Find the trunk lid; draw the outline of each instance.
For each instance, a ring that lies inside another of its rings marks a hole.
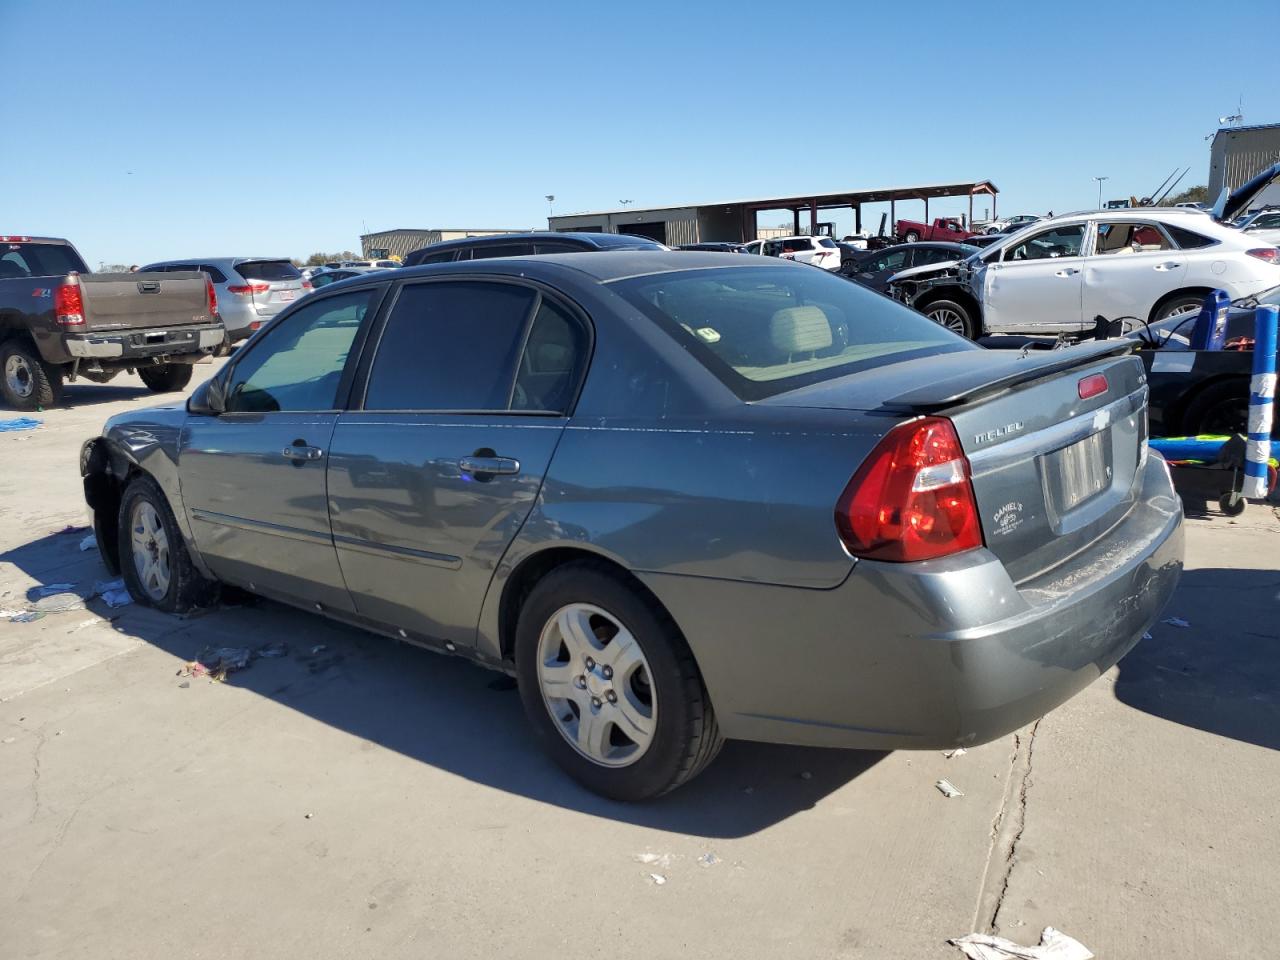
[[[250,285],[253,304],[258,314],[265,317],[274,316],[304,294],[302,273],[289,261],[281,259],[242,260],[235,264],[235,269]],[[260,289],[264,283],[268,289]]]
[[[194,270],[189,272],[165,272],[102,274],[84,274],[79,277],[85,317],[85,325],[75,329],[90,332],[164,327],[208,323],[214,319],[209,315],[206,276]]]
[[[1110,341],[1023,356],[1017,351],[965,351],[880,368],[784,394],[762,402],[775,405],[863,410],[896,417],[935,414],[952,420],[971,466],[972,483],[987,548],[1002,561],[1016,583],[1055,567],[1100,539],[1127,514],[1136,501],[1140,469],[1146,458],[1146,376],[1140,360],[1128,355],[1130,345]],[[1087,397],[1084,381],[1099,374],[1106,379],[1105,389]]]

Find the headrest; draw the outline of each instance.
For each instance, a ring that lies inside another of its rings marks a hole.
[[[812,352],[828,348],[833,342],[830,325],[824,312],[815,305],[780,309],[774,314],[770,322],[770,335],[775,348],[784,353],[789,354]]]

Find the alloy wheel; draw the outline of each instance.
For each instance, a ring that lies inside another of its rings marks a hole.
[[[635,637],[617,618],[598,606],[575,602],[560,609],[548,619],[541,632],[537,655],[537,675],[544,703],[558,731],[576,751],[594,763],[608,767],[625,767],[639,760],[651,744],[656,730],[657,704],[650,667]]]
[[[133,564],[142,589],[152,601],[160,602],[167,595],[171,577],[170,548],[164,527],[156,508],[147,500],[140,500],[134,508],[130,526]]]
[[[930,318],[945,328],[962,335],[966,334],[965,320],[959,313],[948,308],[942,308],[930,313]]]

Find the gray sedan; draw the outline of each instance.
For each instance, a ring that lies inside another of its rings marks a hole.
[[[554,759],[589,789],[623,800],[655,796],[685,783],[712,761],[725,737],[848,748],[943,748],[991,741],[1054,708],[1115,663],[1158,616],[1182,568],[1181,510],[1163,460],[1147,451],[1144,370],[1123,342],[1028,354],[986,351],[882,296],[806,265],[712,253],[643,251],[493,259],[411,268],[334,283],[279,314],[187,403],[115,416],[83,450],[82,473],[104,559],[119,565],[134,599],[169,612],[213,602],[225,583],[515,675],[531,725]]]

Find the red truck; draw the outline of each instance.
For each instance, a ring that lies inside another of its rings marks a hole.
[[[931,224],[908,220],[897,220],[895,233],[903,242],[932,241],[949,241],[960,242],[977,235],[975,231],[967,230],[958,218],[944,217],[934,219]]]

